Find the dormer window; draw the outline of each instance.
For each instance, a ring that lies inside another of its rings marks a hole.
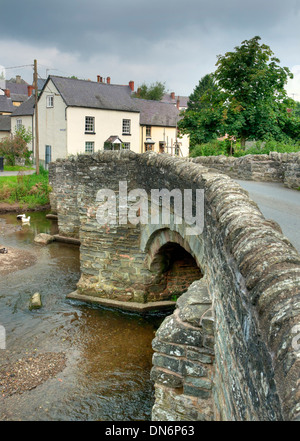
[[[54,95],[47,95],[46,98],[46,107],[49,108],[55,107],[54,106]]]

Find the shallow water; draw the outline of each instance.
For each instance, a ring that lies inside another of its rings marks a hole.
[[[36,254],[37,260],[33,266],[1,277],[0,284],[0,325],[4,326],[6,331],[6,350],[0,350],[0,357],[7,357],[11,360],[16,360],[33,353],[56,352],[65,352],[67,356],[67,366],[62,372],[31,391],[13,395],[0,400],[0,420],[84,420],[127,421],[150,420],[154,398],[153,386],[150,380],[150,374],[152,354],[151,342],[154,337],[154,333],[163,319],[162,315],[142,316],[102,308],[66,299],[66,295],[76,289],[76,284],[80,277],[79,246],[55,242],[46,246],[33,243],[34,236],[41,232],[55,234],[57,230],[56,222],[46,219],[46,212],[32,212],[30,225],[22,226],[16,218],[16,214],[0,215],[0,225],[8,227],[17,227],[19,231],[12,231],[8,228],[0,236],[1,246],[23,249]],[[29,298],[36,292],[41,292],[43,306],[41,310],[29,311]]]

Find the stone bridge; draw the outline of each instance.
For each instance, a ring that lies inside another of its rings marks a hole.
[[[80,239],[81,277],[75,293],[71,293],[69,297],[142,312],[160,308],[172,308],[156,334],[153,344],[154,354],[151,376],[155,385],[155,402],[152,414],[152,420],[294,420],[300,419],[300,256],[275,222],[265,219],[256,205],[235,181],[217,171],[191,161],[153,153],[114,152],[109,151],[59,160],[49,165],[49,177],[52,188],[51,201],[52,212],[58,215],[59,235]],[[159,199],[155,205],[150,195],[153,189],[172,191],[170,210],[163,215],[164,203]],[[175,201],[180,191],[183,196],[182,206],[191,208],[190,217],[178,216],[178,205]],[[190,234],[191,224],[200,216],[203,221],[197,234]],[[101,225],[98,214],[105,212],[111,222]],[[110,203],[102,196],[108,188],[111,192]],[[135,213],[128,219],[128,212]]]

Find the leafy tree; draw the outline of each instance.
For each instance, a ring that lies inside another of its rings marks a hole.
[[[293,77],[288,68],[279,66],[279,60],[275,58],[269,46],[259,43],[261,37],[257,36],[250,40],[242,42],[241,47],[236,47],[234,52],[228,52],[223,56],[219,55],[215,73],[204,76],[189,98],[188,109],[182,114],[183,118],[178,125],[182,133],[189,134],[192,149],[195,144],[205,143],[224,135],[228,134],[241,140],[241,143],[244,147],[246,139],[258,139],[263,140],[274,139],[280,141],[286,141],[290,138],[299,139],[300,121],[297,113],[298,109],[287,96],[284,87],[288,79]],[[295,109],[295,112],[288,112],[289,108]]]
[[[224,56],[218,55],[217,68],[214,76],[220,88],[225,94],[224,106],[227,110],[227,116],[226,120],[227,132],[240,138],[243,146],[246,139],[253,139],[280,138],[286,135],[279,121],[280,117],[285,119],[287,112],[288,98],[284,87],[288,79],[293,77],[288,68],[279,66],[280,60],[275,57],[269,46],[259,43],[261,37],[257,36],[251,39],[243,41],[240,47],[236,47],[234,52],[227,52]]]
[[[180,133],[190,135],[190,143],[192,149],[194,145],[208,142],[213,139],[218,137],[222,130],[224,118],[223,113],[224,94],[219,88],[214,80],[213,74],[208,74],[200,79],[198,86],[194,89],[193,93],[189,96],[188,107],[182,114],[183,118],[179,121],[178,126]]]
[[[157,82],[150,85],[148,85],[144,83],[140,86],[135,94],[135,97],[149,100],[153,100],[160,101],[165,93],[166,93],[165,83]]]
[[[0,143],[0,155],[4,156],[7,161],[7,165],[15,166],[16,157],[25,157],[26,153],[28,152],[27,145],[26,141],[19,135],[12,135],[3,139]]]
[[[26,129],[22,124],[20,127],[15,129],[15,133],[3,139],[0,143],[0,155],[2,155],[6,158],[8,165],[14,166],[15,164],[16,158],[25,158],[25,163],[29,163],[29,158],[32,152],[32,151],[28,150],[27,144],[31,142],[32,138],[32,134],[30,128]]]

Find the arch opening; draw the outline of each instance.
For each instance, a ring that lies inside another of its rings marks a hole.
[[[154,275],[154,281],[149,288],[148,300],[152,301],[159,300],[175,300],[182,294],[187,291],[188,287],[196,280],[202,279],[203,275],[193,256],[177,243],[173,242],[168,242],[160,247],[154,256],[150,265],[150,270]]]

